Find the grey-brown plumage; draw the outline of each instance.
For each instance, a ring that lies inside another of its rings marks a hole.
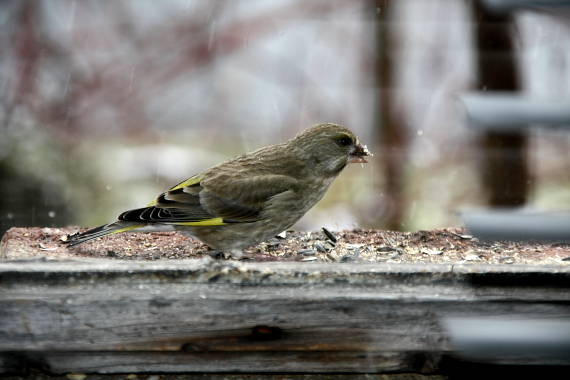
[[[128,211],[121,214],[116,222],[93,229],[84,233],[70,236],[68,242],[74,245],[108,234],[135,230],[147,231],[160,230],[168,227],[185,231],[215,249],[226,251],[235,251],[264,241],[290,227],[321,199],[333,181],[349,162],[366,162],[365,157],[371,155],[348,128],[328,123],[317,125],[306,130],[287,142],[269,146],[244,154],[206,170],[175,186],[161,195],[147,207]]]

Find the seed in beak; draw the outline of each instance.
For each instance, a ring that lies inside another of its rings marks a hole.
[[[368,162],[365,157],[369,157],[373,156],[365,145],[364,145],[359,144],[355,145],[354,150],[350,155],[349,162],[352,163],[366,163]]]

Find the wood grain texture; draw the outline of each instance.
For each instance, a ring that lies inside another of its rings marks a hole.
[[[297,373],[279,374],[231,374],[225,373],[221,374],[209,373],[165,373],[155,374],[151,373],[139,374],[91,374],[79,373],[68,375],[49,375],[38,372],[33,372],[32,377],[29,376],[25,377],[17,375],[3,377],[3,380],[26,380],[32,378],[35,380],[142,380],[343,380],[347,379],[354,380],[447,380],[448,376],[438,375],[429,375],[414,373],[366,374],[301,374]]]
[[[416,353],[340,352],[285,352],[253,352],[237,353],[203,352],[199,353],[163,352],[59,352],[34,353],[19,357],[12,355],[12,363],[34,363],[36,369],[52,374],[77,373],[173,373],[179,372],[192,373],[224,372],[229,373],[257,372],[316,373],[330,372],[345,373],[412,372],[421,372],[426,362],[432,362],[432,359]]]
[[[0,372],[21,365],[56,373],[79,371],[109,373],[147,371],[180,372],[381,372],[402,371],[428,372],[436,370],[439,355],[454,350],[441,322],[448,316],[523,316],[527,318],[570,318],[570,267],[355,264],[263,263],[222,262],[206,259],[193,261],[129,262],[97,260],[89,261],[24,261],[0,263],[0,364]]]

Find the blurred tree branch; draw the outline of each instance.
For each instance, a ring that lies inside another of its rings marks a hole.
[[[394,46],[393,23],[390,18],[393,11],[394,4],[389,0],[381,0],[376,5],[381,8],[377,21],[378,38],[377,47],[378,51],[377,74],[377,79],[379,87],[379,107],[376,131],[382,157],[382,162],[380,177],[384,179],[384,184],[382,202],[386,211],[383,215],[378,215],[375,225],[380,225],[393,230],[399,230],[403,228],[402,223],[405,213],[406,198],[405,193],[404,178],[408,145],[408,135],[403,118],[395,99],[396,87],[396,77],[397,63],[394,59]]]
[[[498,132],[490,131],[485,133],[480,143],[482,162],[481,171],[482,181],[487,194],[488,203],[492,206],[501,207],[514,207],[524,205],[528,195],[528,181],[529,177],[526,152],[527,142],[527,135],[523,132]],[[512,33],[514,25],[513,15],[509,13],[494,13],[487,9],[480,0],[475,0],[473,4],[475,23],[477,74],[477,88],[481,91],[520,91],[519,75]]]

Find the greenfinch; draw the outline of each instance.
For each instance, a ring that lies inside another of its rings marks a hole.
[[[120,214],[117,221],[80,233],[68,236],[67,243],[72,246],[107,235],[131,231],[145,232],[171,230],[180,230],[198,239],[212,248],[238,256],[241,249],[257,244],[274,236],[289,228],[321,199],[333,181],[349,163],[366,163],[370,152],[349,129],[336,124],[324,123],[307,129],[289,141],[261,148],[255,151],[238,156],[195,175],[164,192],[146,207],[126,211]]]

